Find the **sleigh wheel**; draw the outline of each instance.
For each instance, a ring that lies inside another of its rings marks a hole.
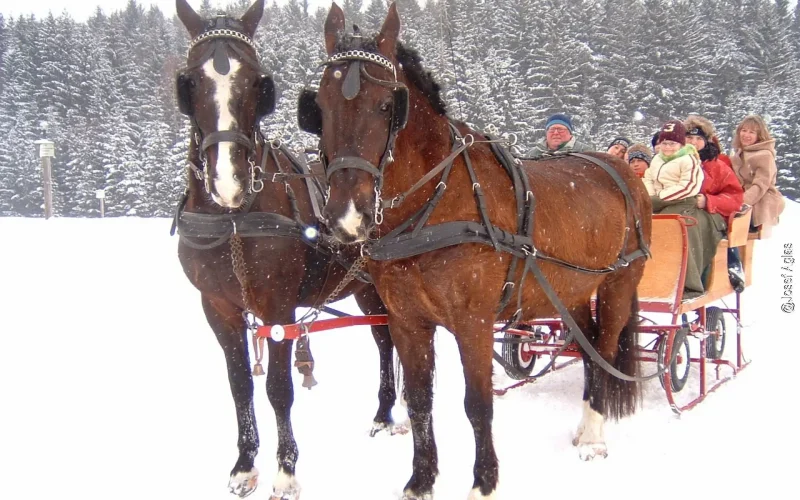
[[[672,392],[680,392],[684,387],[688,379],[690,370],[690,349],[688,339],[684,331],[679,330],[675,333],[672,354],[674,359],[670,365],[669,372],[670,383]],[[666,355],[667,336],[663,336],[659,342],[658,351],[658,357],[659,365],[662,366],[667,362]],[[663,373],[659,378],[663,389],[666,387],[666,373]],[[674,352],[677,348],[677,353]]]
[[[503,359],[509,366],[505,367],[505,371],[509,377],[516,380],[520,380],[530,376],[533,370],[537,356],[533,351],[529,342],[525,342],[515,343],[508,342],[502,344],[502,353]],[[503,338],[507,340],[513,339],[534,341],[534,337],[530,336],[519,337],[521,336],[506,333]]]
[[[726,327],[723,312],[717,307],[708,307],[706,310],[706,329],[710,334],[706,340],[706,356],[711,359],[721,359],[724,350],[726,339]]]

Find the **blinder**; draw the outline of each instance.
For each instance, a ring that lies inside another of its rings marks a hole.
[[[258,80],[257,84],[259,88],[258,94],[258,98],[256,106],[256,121],[271,113],[275,110],[276,99],[274,82],[271,76],[267,75],[261,75]]]
[[[300,92],[298,103],[298,124],[301,130],[318,136],[322,134],[322,121],[321,110],[316,102],[317,92],[305,89]],[[393,102],[392,114],[390,126],[392,132],[396,133],[403,129],[407,123],[409,111],[409,99],[408,90],[405,86],[392,90]]]
[[[397,133],[405,127],[407,123],[409,112],[409,95],[407,87],[401,87],[392,90],[393,100],[393,106],[391,122],[391,131]]]
[[[322,117],[321,110],[316,102],[317,92],[307,89],[303,89],[300,93],[298,100],[298,124],[300,129],[308,133],[321,136],[322,132]]]
[[[193,109],[192,96],[195,83],[189,76],[184,73],[179,73],[176,79],[176,92],[179,110],[183,114],[189,116],[193,115]]]

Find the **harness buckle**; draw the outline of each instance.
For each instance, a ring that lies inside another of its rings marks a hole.
[[[383,221],[383,209],[382,204],[381,193],[380,189],[376,186],[374,190],[375,196],[375,224],[379,226]]]
[[[447,186],[444,182],[441,181],[437,184],[436,189],[438,190],[441,185],[443,191],[446,190]]]
[[[506,281],[502,289],[503,291],[510,286],[513,289],[515,286],[515,282],[510,281]]]
[[[472,186],[474,192],[478,189],[480,189],[480,184],[478,182],[474,182]]]
[[[264,183],[262,178],[261,178],[264,172],[261,167],[251,162],[251,188],[252,192],[257,193],[261,192],[264,187]]]
[[[270,141],[270,145],[271,149],[276,150],[280,149],[282,145],[282,141],[279,137]]]

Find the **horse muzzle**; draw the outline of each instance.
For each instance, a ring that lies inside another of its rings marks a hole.
[[[373,215],[368,211],[359,210],[353,200],[349,200],[346,207],[341,215],[333,215],[330,206],[326,207],[325,213],[326,217],[329,222],[332,234],[335,239],[344,244],[353,244],[365,242],[373,226]]]

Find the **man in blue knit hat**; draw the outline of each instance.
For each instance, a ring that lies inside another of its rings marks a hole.
[[[537,159],[548,156],[573,152],[590,152],[594,150],[591,146],[576,140],[573,134],[573,126],[570,117],[564,114],[554,114],[547,119],[545,126],[545,137],[536,143],[534,147],[525,154],[526,158]]]

